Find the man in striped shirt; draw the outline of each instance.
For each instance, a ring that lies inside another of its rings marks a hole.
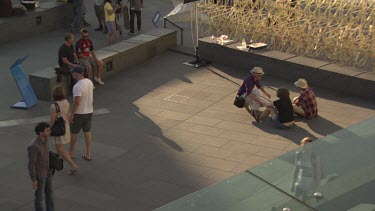
[[[51,132],[49,124],[44,122],[36,124],[35,133],[38,135],[27,149],[28,153],[28,166],[29,174],[33,184],[33,188],[35,195],[34,205],[36,211],[42,211],[44,210],[42,202],[43,202],[43,191],[45,194],[45,200],[47,211],[53,211],[54,207],[52,185],[52,173],[49,168],[49,153],[48,138]]]

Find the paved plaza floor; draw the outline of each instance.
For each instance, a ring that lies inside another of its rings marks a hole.
[[[76,176],[68,176],[69,165],[65,162],[65,169],[56,173],[54,179],[54,196],[57,210],[79,211],[128,210],[151,210],[287,152],[297,148],[297,144],[301,138],[307,136],[319,138],[374,116],[375,112],[375,104],[365,100],[341,95],[333,91],[313,88],[318,98],[319,118],[309,121],[298,119],[296,127],[290,130],[278,130],[273,128],[270,122],[256,123],[246,111],[233,106],[233,100],[239,85],[250,69],[244,70],[221,66],[217,64],[199,69],[192,68],[181,64],[193,58],[173,52],[167,52],[136,67],[124,71],[105,80],[106,84],[95,89],[94,107],[98,112],[93,119],[93,160],[88,162],[79,157],[85,149],[83,135],[79,136],[77,145],[76,160],[79,170]],[[42,67],[55,64],[54,56],[48,55],[48,51],[55,51],[61,43],[62,30],[43,35],[20,42],[2,45],[0,49],[1,73],[0,131],[0,210],[33,210],[32,184],[28,176],[26,147],[35,136],[33,129],[33,121],[46,119],[49,114],[50,102],[41,102],[35,107],[29,110],[17,110],[8,108],[19,99],[18,90],[13,82],[8,67],[22,52],[35,52],[35,56],[24,65],[30,73]],[[292,96],[296,96],[297,89],[290,83],[268,76],[267,69],[263,82],[275,100],[275,88],[286,87],[292,91]],[[37,45],[45,51],[38,51]],[[50,146],[54,149],[51,137]],[[105,45],[103,40],[99,46]]]

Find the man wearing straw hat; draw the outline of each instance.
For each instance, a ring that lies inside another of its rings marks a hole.
[[[314,92],[312,90],[308,85],[306,80],[301,78],[294,83],[300,90],[301,91],[299,96],[294,98],[293,101],[293,111],[299,115],[303,116],[308,119],[313,119],[311,118],[317,117],[318,114],[317,103]]]
[[[254,67],[250,72],[251,74],[245,78],[243,82],[238,91],[237,95],[242,97],[245,98],[245,109],[256,119],[255,111],[259,111],[259,107],[263,107],[271,102],[269,102],[269,101],[264,98],[261,97],[261,92],[262,92],[269,98],[271,98],[271,95],[264,90],[260,83],[260,80],[264,74],[263,68],[259,67]]]

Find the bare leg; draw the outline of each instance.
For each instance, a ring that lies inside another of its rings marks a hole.
[[[91,76],[92,74],[92,68],[90,63],[88,66],[88,71],[87,69],[88,73],[87,71],[88,79],[92,80]]]
[[[103,62],[99,59],[97,60],[96,61],[97,65],[97,69],[96,74],[97,74],[97,78],[101,78],[101,76],[103,69]]]
[[[71,133],[71,137],[70,150],[69,155],[70,153],[70,157],[74,157],[74,150],[77,138],[77,134],[75,134]]]
[[[85,135],[86,146],[86,150],[87,152],[86,156],[89,160],[91,157],[91,148],[92,140],[92,136],[91,132],[86,132],[84,133]]]
[[[63,144],[57,144],[55,145],[57,153],[61,155],[69,164],[73,170],[79,169],[78,168],[78,167],[76,163],[72,160],[69,154],[65,149]]]
[[[270,115],[271,111],[270,112],[270,108],[266,108],[259,117],[259,120],[263,120],[265,118]]]

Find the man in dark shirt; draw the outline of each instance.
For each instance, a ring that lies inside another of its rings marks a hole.
[[[45,200],[47,211],[53,211],[54,209],[53,193],[52,186],[52,173],[49,168],[49,153],[48,138],[51,132],[49,124],[44,122],[42,122],[37,124],[35,128],[35,133],[38,135],[27,149],[28,153],[28,168],[30,177],[33,185],[32,185],[35,195],[34,205],[36,211],[44,210],[42,205],[43,199],[43,191],[45,195]]]
[[[74,37],[72,33],[66,33],[64,37],[65,42],[63,44],[60,48],[58,54],[58,61],[59,65],[63,72],[65,72],[69,73],[71,68],[78,66],[78,60],[74,47],[73,43],[74,41]]]

